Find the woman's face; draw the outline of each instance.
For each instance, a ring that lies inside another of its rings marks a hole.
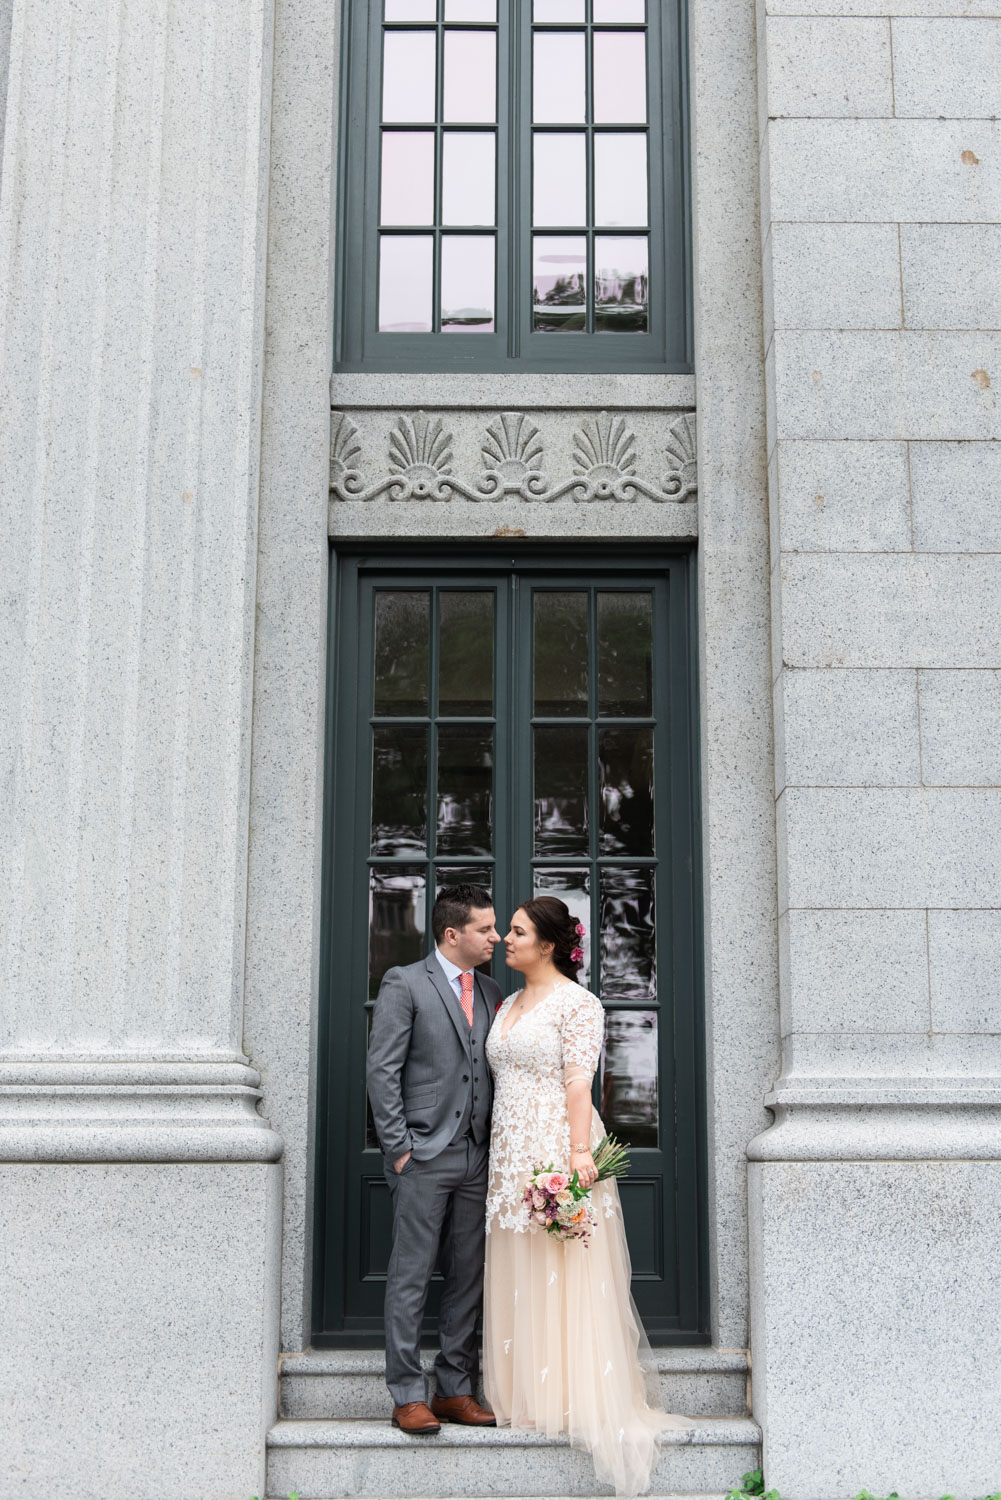
[[[519,908],[512,917],[509,931],[504,938],[507,966],[521,972],[529,971],[548,958],[551,952],[551,945],[546,945],[545,951],[540,943],[536,929],[524,909]]]

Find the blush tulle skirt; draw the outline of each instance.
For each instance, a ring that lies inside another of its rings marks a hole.
[[[549,1436],[567,1432],[572,1445],[591,1452],[597,1479],[623,1497],[647,1492],[665,1428],[689,1428],[690,1420],[660,1411],[656,1372],[649,1347],[630,1293],[630,1263],[615,1181],[599,1184],[592,1196],[598,1220],[588,1245],[561,1241],[543,1231],[503,1229],[494,1221],[487,1236],[484,1293],[484,1392],[499,1425],[534,1429]],[[606,1217],[605,1204],[610,1200],[613,1212]]]

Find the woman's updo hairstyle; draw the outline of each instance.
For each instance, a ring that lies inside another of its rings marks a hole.
[[[531,920],[540,941],[553,944],[552,961],[559,972],[572,981],[576,981],[577,974],[583,962],[582,940],[584,935],[583,929],[562,900],[553,896],[539,896],[523,902],[521,908]]]

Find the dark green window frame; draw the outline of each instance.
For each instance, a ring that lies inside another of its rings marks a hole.
[[[406,372],[433,371],[576,373],[691,373],[692,342],[685,0],[647,0],[647,27],[650,253],[649,332],[532,332],[531,0],[498,0],[498,51],[496,331],[491,333],[380,333],[377,328],[382,0],[344,0],[338,197],[338,274],[335,329],[335,369],[347,372]],[[553,29],[580,30],[570,23]]]

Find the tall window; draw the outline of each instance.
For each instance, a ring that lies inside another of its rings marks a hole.
[[[690,366],[682,0],[345,0],[348,17],[342,129],[338,366],[347,369],[687,370]]]

